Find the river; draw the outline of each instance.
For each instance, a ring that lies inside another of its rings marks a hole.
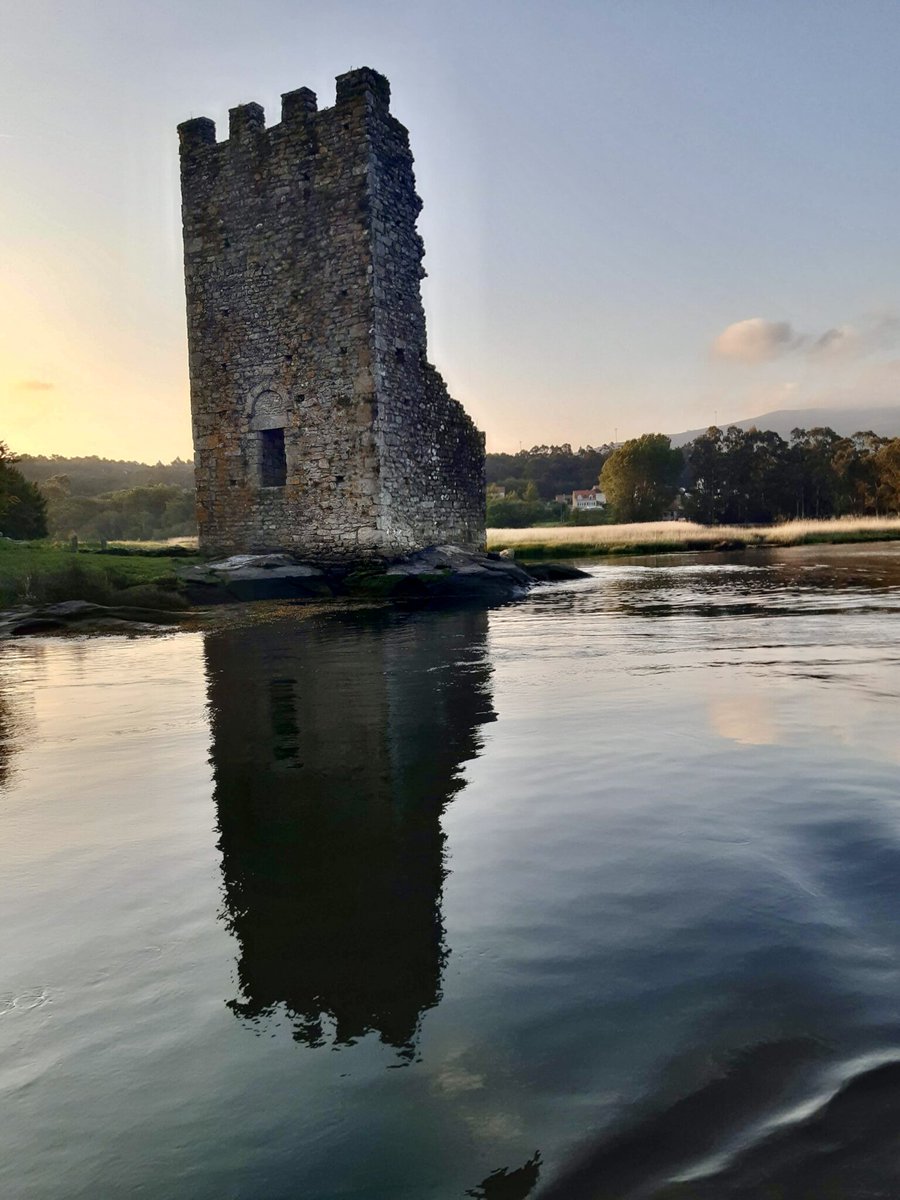
[[[900,1192],[900,922],[896,919],[900,873],[900,548],[887,546],[808,548],[597,563],[586,580],[538,588],[526,600],[489,611],[257,608],[226,613],[210,628],[144,636],[43,637],[7,643],[0,653],[0,1147],[0,1196],[36,1200],[138,1196],[179,1200],[572,1200],[896,1197]]]

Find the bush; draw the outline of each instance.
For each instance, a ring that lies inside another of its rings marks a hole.
[[[525,527],[553,518],[558,506],[552,506],[540,501],[526,501],[515,499],[489,500],[487,506],[487,516],[486,523],[488,527],[512,528]]]
[[[42,604],[49,604],[75,599],[89,601],[100,604],[109,604],[114,590],[106,573],[85,567],[74,559],[70,564],[52,569],[35,571],[25,582],[25,599]]]
[[[574,510],[566,516],[566,520],[568,524],[580,526],[588,526],[612,524],[614,520],[607,509]]]

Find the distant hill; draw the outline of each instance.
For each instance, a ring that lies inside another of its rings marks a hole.
[[[194,488],[194,470],[192,462],[176,459],[170,464],[148,464],[132,461],[112,460],[95,457],[38,456],[23,454],[17,466],[26,479],[39,485],[54,476],[68,476],[72,495],[93,496],[136,487],[164,484],[190,489]]]
[[[787,440],[793,428],[811,429],[817,427],[828,427],[844,437],[859,431],[871,431],[883,437],[900,437],[900,405],[895,406],[860,408],[819,408],[776,410],[753,418],[723,423],[723,428],[733,425],[745,430],[755,427],[761,430],[774,431]],[[685,445],[707,430],[702,428],[671,435],[672,445],[678,447]]]

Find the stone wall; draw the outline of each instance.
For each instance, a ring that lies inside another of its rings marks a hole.
[[[419,209],[407,132],[389,113],[389,85],[383,77],[366,68],[338,78],[336,106],[318,112],[314,94],[305,88],[282,97],[282,122],[267,129],[261,107],[250,103],[231,110],[228,141],[216,143],[214,123],[203,117],[180,125],[189,350],[199,523],[202,548],[212,553],[287,550],[316,562],[388,557],[441,541],[480,547],[484,534],[483,438],[427,361],[425,323],[419,288],[423,247],[415,226]]]

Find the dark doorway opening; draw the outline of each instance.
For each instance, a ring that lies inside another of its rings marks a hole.
[[[260,459],[261,487],[283,487],[286,482],[286,459],[284,429],[279,428],[260,431]]]

